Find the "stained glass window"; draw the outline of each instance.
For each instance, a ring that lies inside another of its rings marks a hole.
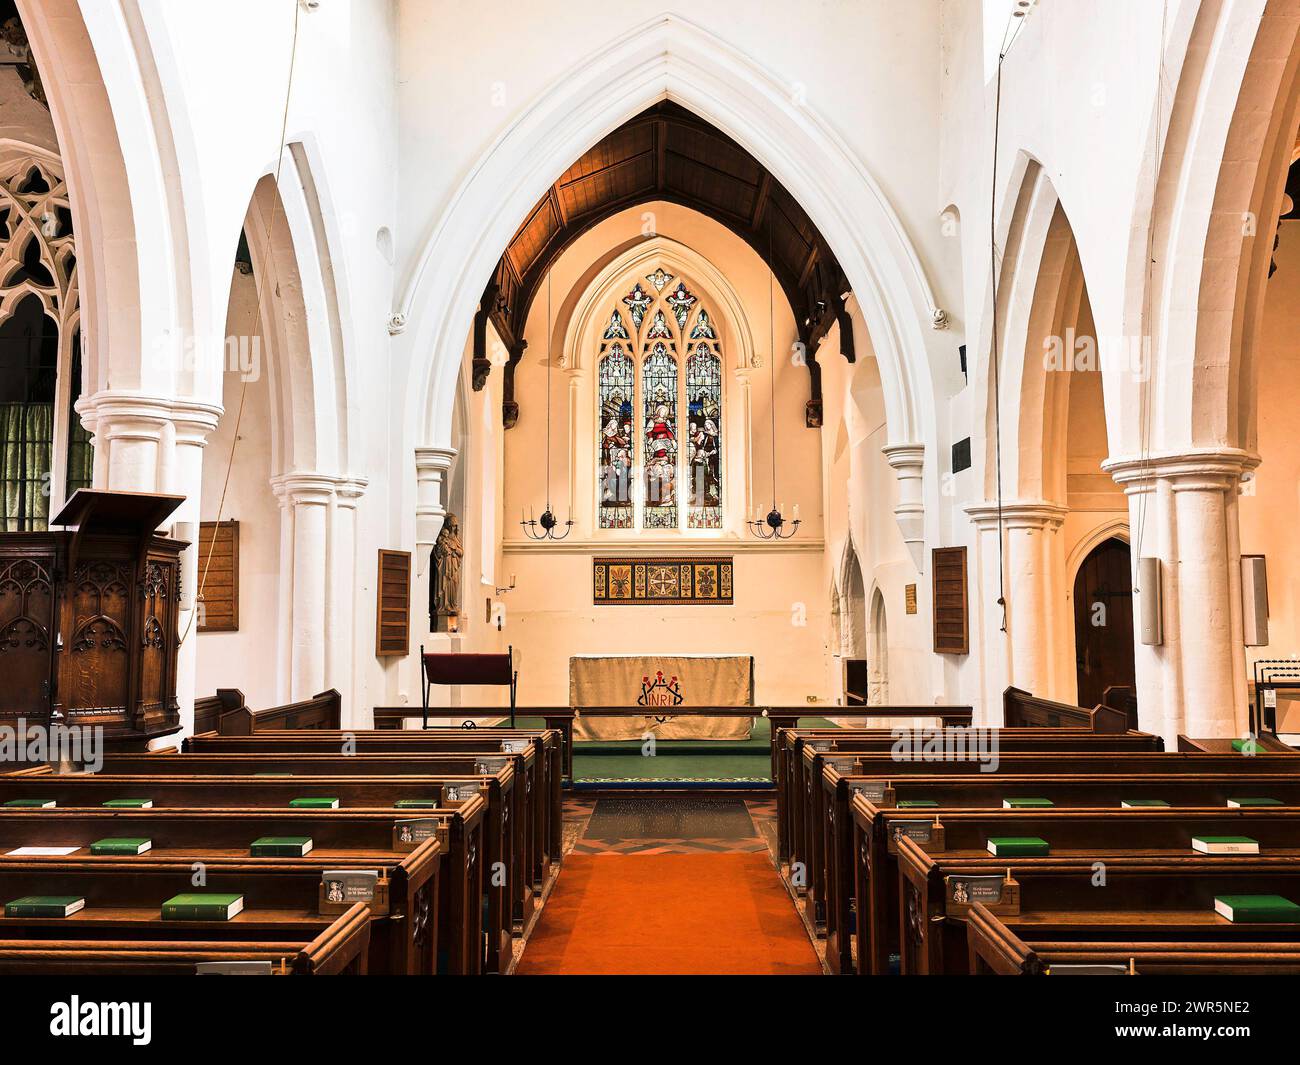
[[[599,523],[601,529],[631,529],[634,525],[631,487],[633,420],[634,367],[631,359],[620,344],[615,343],[599,362],[599,396],[600,418],[599,469],[600,496]]]
[[[646,311],[653,301],[638,282],[629,294],[623,298],[623,303],[628,306],[633,322],[633,328],[639,330]]]
[[[679,329],[684,329],[691,308],[697,301],[697,297],[690,293],[683,283],[679,282],[678,286],[666,301],[671,308],[677,321]]]
[[[597,372],[598,527],[609,530],[721,530],[723,526],[723,361],[716,325],[684,280],[659,267],[636,283],[613,307],[601,336]]]
[[[672,339],[672,334],[670,328],[667,323],[663,310],[656,310],[651,326],[646,335],[646,339],[650,340],[655,339]]]
[[[645,477],[644,527],[648,529],[675,529],[678,524],[676,489],[678,446],[677,406],[678,398],[678,365],[676,359],[660,341],[643,357],[642,368],[644,419],[643,446]]]
[[[624,324],[619,310],[615,308],[612,313],[610,321],[603,335],[603,339],[609,340],[619,338],[624,339],[628,339],[628,333]]]
[[[662,292],[665,286],[673,280],[673,275],[669,274],[661,267],[658,267],[653,274],[647,276],[646,280],[650,282],[655,288],[657,292]]]
[[[721,429],[721,360],[705,342],[698,343],[686,364],[686,387],[688,418],[687,458],[688,482],[688,527],[694,529],[718,529],[722,528]]]

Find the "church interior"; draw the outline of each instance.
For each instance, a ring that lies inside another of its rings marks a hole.
[[[560,9],[499,0],[0,0],[0,701],[0,975],[1300,975],[1300,563],[1283,550],[1300,518],[1300,351],[1300,0],[734,0],[624,7],[574,0]]]

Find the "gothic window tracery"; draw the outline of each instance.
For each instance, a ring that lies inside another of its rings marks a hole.
[[[722,454],[723,400],[721,351],[715,324],[688,282],[660,266],[636,283],[616,303],[606,320],[596,361],[598,526],[602,530],[720,530],[722,526],[723,473]]]

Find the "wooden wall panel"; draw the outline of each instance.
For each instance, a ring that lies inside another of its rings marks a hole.
[[[200,524],[198,568],[202,606],[198,626],[198,632],[233,632],[239,629],[239,521],[225,521],[220,523],[204,522]]]
[[[932,557],[933,604],[933,631],[934,649],[936,653],[969,654],[968,592],[967,581],[967,549],[963,547],[933,548]]]
[[[380,550],[378,554],[376,653],[378,657],[405,656],[409,651],[411,553],[402,551]]]

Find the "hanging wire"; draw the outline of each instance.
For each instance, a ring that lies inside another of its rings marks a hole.
[[[275,185],[278,192],[287,142],[287,126],[296,61],[301,7],[295,0],[287,0],[293,4],[294,12],[290,53],[275,175]],[[249,383],[245,374],[242,381],[229,452],[215,519],[215,526],[219,528],[229,487]],[[194,608],[191,612],[184,633],[180,636],[179,644],[184,644],[193,628],[199,614],[208,575],[217,543],[215,528],[198,582]],[[262,319],[262,299],[268,270],[262,270],[256,278],[254,318],[260,331]],[[272,200],[265,229],[263,247],[268,249],[280,200],[278,193]]]
[[[1003,507],[1003,489],[1001,429],[999,307],[999,262],[996,227],[997,182],[998,172],[1003,64],[1017,40],[1025,22],[1025,11],[1014,11],[1008,19],[999,51],[995,75],[995,98],[989,217],[991,304],[991,358],[994,393],[994,427],[998,562],[998,605],[1001,611],[1000,631],[1007,632],[1007,607],[1005,593],[1005,529]]]
[[[775,363],[776,359],[774,335],[774,290],[775,276],[773,266],[773,243],[771,219],[769,212],[768,223],[769,307],[769,369],[770,391],[769,401],[772,489],[772,511],[777,513],[776,458],[776,426],[775,411],[776,401],[775,378]]]
[[[551,479],[551,405],[552,371],[552,291],[553,269],[547,272],[547,329],[546,410],[546,510],[551,512],[551,499],[550,495]]]
[[[1007,615],[1005,593],[1005,565],[1001,421],[999,332],[998,327],[998,303],[999,299],[996,215],[1002,69],[1006,54],[1005,43],[999,55],[996,71],[994,121],[989,218],[991,300],[991,358],[994,393],[995,479],[997,519],[998,573],[998,605],[1001,611],[1000,631],[1007,632]]]

